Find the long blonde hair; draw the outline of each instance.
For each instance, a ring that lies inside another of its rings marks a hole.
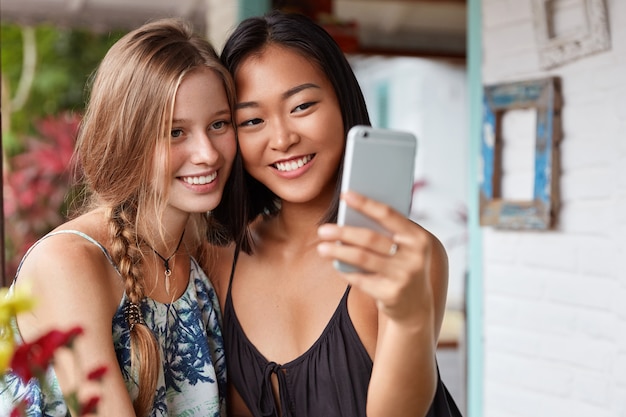
[[[167,147],[176,92],[185,75],[196,68],[207,67],[214,71],[223,82],[231,107],[234,103],[234,85],[228,71],[222,66],[214,49],[206,40],[195,34],[188,23],[179,19],[163,19],[146,24],[127,34],[111,47],[99,66],[91,87],[90,98],[79,132],[76,153],[83,184],[89,197],[86,208],[105,207],[108,214],[110,246],[110,252],[125,282],[125,292],[130,302],[139,305],[146,296],[142,272],[143,260],[142,244],[146,241],[139,231],[150,229],[146,225],[159,222],[164,209],[167,190],[156,190],[155,180],[164,176],[168,169],[169,159],[167,151],[164,166],[153,167],[153,157],[159,146]],[[158,346],[152,333],[140,319],[140,323],[130,323],[132,374],[138,375],[139,393],[134,403],[136,414],[141,417],[149,413],[153,404],[157,379],[157,367],[153,365],[160,362]],[[186,241],[199,253],[201,239],[205,238],[210,227],[207,214],[192,214]]]

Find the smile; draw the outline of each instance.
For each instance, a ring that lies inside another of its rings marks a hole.
[[[204,176],[182,177],[181,178],[183,181],[189,184],[194,185],[201,185],[213,182],[217,176],[217,172],[212,173],[212,174]]]
[[[274,166],[278,171],[283,172],[287,172],[295,170],[302,167],[307,164],[313,159],[313,155],[308,155],[303,157],[289,161],[285,162],[279,162],[274,164]]]

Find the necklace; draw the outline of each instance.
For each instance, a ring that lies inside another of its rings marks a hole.
[[[163,261],[164,265],[165,284],[165,288],[167,295],[170,295],[170,277],[172,273],[169,263],[170,260],[175,256],[179,249],[183,239],[184,235],[184,229],[180,239],[174,252],[167,258],[163,257],[161,254],[148,244],[148,245],[161,260]]]

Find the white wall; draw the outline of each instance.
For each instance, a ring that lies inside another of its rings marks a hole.
[[[483,228],[484,334],[484,417],[625,417],[626,411],[626,0],[607,0],[612,45],[611,50],[582,58],[549,71],[540,70],[533,29],[532,0],[483,0],[483,80],[485,84],[531,79],[552,75],[561,76],[563,101],[562,119],[564,136],[561,147],[562,171],[560,177],[562,205],[556,230],[545,232],[511,232]]]

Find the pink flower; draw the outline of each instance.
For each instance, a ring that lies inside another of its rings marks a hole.
[[[70,185],[74,168],[79,168],[74,164],[73,157],[74,143],[81,117],[77,114],[64,113],[60,115],[48,117],[36,123],[40,135],[24,138],[24,149],[21,153],[8,157],[3,165],[3,178],[5,225],[5,232],[8,252],[5,267],[5,276],[14,276],[18,263],[31,243],[64,221],[65,197],[71,189]]]

